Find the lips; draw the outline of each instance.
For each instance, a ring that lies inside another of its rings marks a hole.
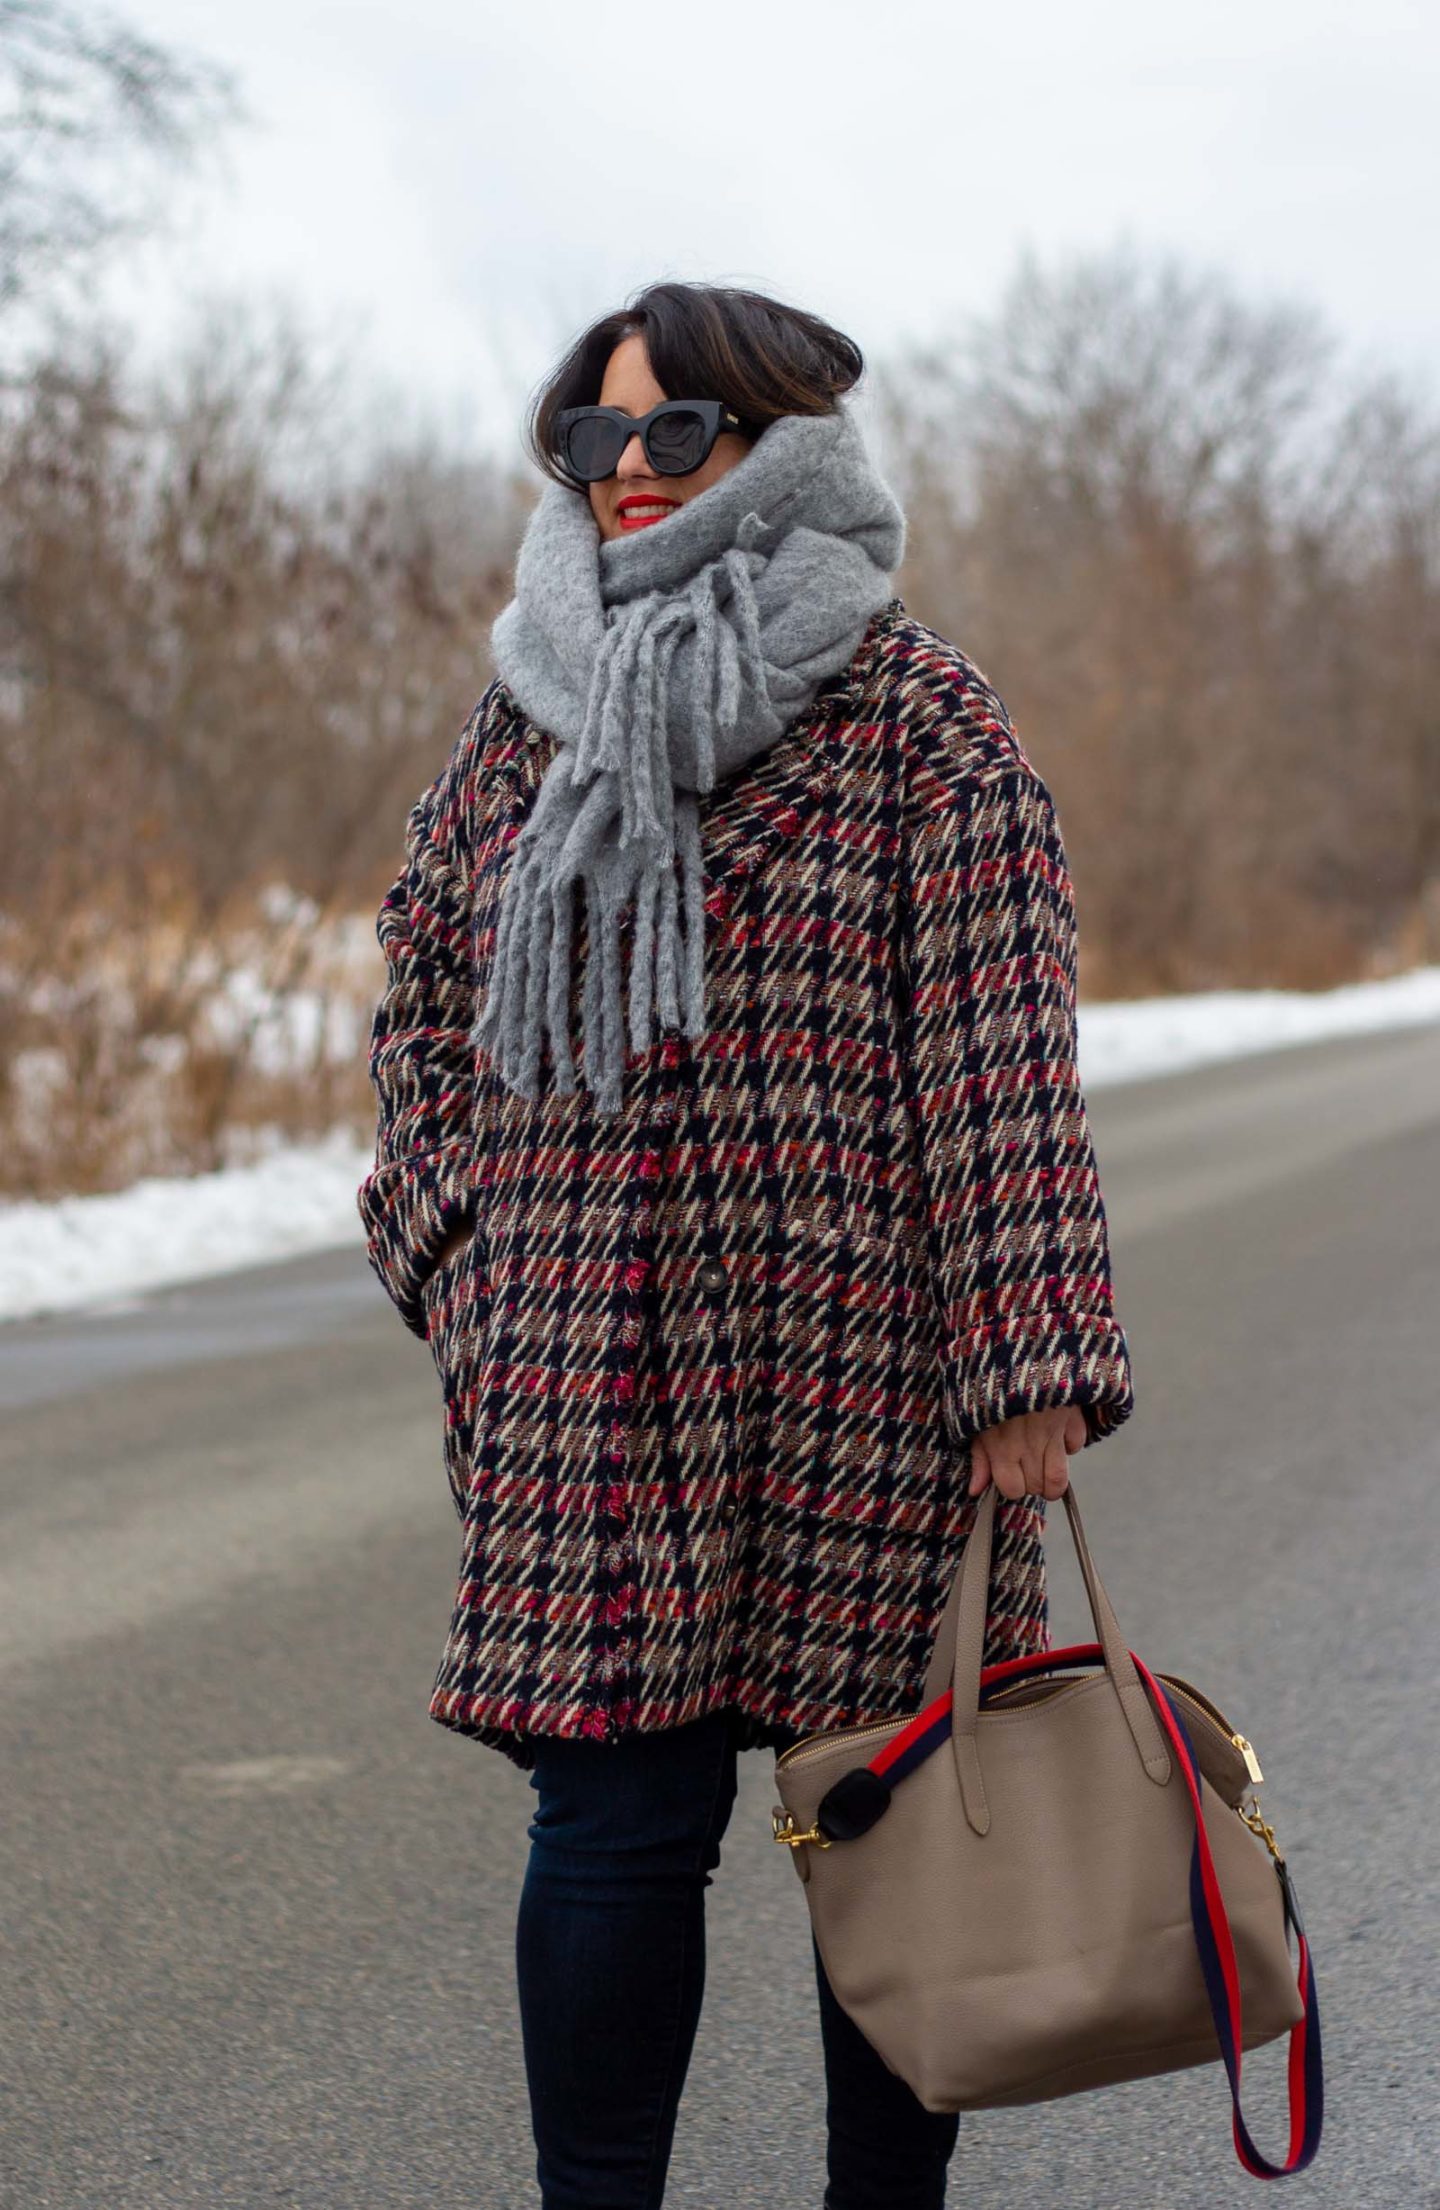
[[[631,495],[619,503],[616,510],[620,528],[627,532],[649,526],[662,519],[676,508],[679,502],[641,495]]]

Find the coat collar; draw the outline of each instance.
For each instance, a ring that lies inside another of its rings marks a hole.
[[[731,905],[739,886],[777,847],[796,834],[824,800],[835,780],[837,753],[835,734],[860,710],[891,628],[906,613],[901,598],[893,597],[872,618],[849,664],[821,685],[809,707],[772,745],[699,799],[705,914],[718,919]],[[504,803],[517,812],[528,803],[560,747],[554,734],[532,725],[510,700],[510,720],[492,748],[490,763],[508,785]]]

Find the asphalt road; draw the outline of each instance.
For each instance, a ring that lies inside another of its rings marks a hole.
[[[314,2210],[526,2210],[536,2197],[510,1960],[531,1793],[525,1775],[432,1723],[424,1711],[452,1597],[459,1538],[439,1458],[439,1381],[353,1250],[211,1280],[98,1313],[0,1329],[0,1716],[4,1955],[0,1975],[0,2200],[18,2210],[252,2210],[279,2202]],[[1328,2080],[1326,2139],[1294,2199],[1360,2210],[1440,2207],[1440,1795],[1433,1710],[1440,1647],[1440,1029],[1304,1047],[1105,1092],[1090,1100],[1138,1398],[1127,1427],[1071,1464],[1096,1558],[1133,1648],[1204,1687],[1255,1744],[1267,1776],[1262,1798],[1293,1868],[1314,1951]],[[712,2210],[817,2210],[822,2195],[822,2078],[802,1891],[769,1839],[770,1758],[751,1752],[709,1910],[709,1981],[666,2202]],[[949,2200],[1009,2210],[1208,2210],[1247,2197],[1220,2064],[1053,2103],[963,2117]],[[1246,2058],[1247,2118],[1262,2149],[1284,2148],[1284,2044]],[[1091,1636],[1062,1511],[1052,1507],[1050,1557],[1056,1638]]]

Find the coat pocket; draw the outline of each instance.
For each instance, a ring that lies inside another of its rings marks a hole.
[[[455,1507],[463,1523],[466,1513],[471,1473],[480,1377],[485,1353],[491,1302],[487,1250],[483,1234],[476,1228],[465,1243],[429,1275],[420,1294],[427,1323],[427,1338],[441,1383],[444,1416],[443,1459]]]

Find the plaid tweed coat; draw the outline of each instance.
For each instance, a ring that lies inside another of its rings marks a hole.
[[[1133,1410],[1128,1344],[1113,1307],[1107,1225],[1076,1061],[1076,941],[1072,886],[1053,803],[994,691],[969,658],[890,600],[843,669],[772,747],[703,796],[708,1034],[693,1043],[672,1028],[626,1066],[623,1112],[608,1123],[545,1079],[534,1103],[509,1092],[466,1035],[488,971],[507,856],[557,744],[493,681],[407,823],[405,861],[376,922],[388,969],[367,1059],[380,1110],[375,1164],[357,1192],[371,1262],[407,1326],[431,1344],[444,1408],[443,1457],[462,1531],[457,1595],[428,1711],[440,1723],[531,1765],[535,1732],[609,1739],[731,1708],[745,1745],[904,1711],[917,1703],[934,1628],[978,1501],[967,1496],[970,1438],[1015,1412],[1072,1403],[1085,1407],[1088,1446]],[[999,1500],[985,1662],[1049,1646],[1041,1499]],[[462,1218],[473,1232],[438,1269],[436,1251]]]

